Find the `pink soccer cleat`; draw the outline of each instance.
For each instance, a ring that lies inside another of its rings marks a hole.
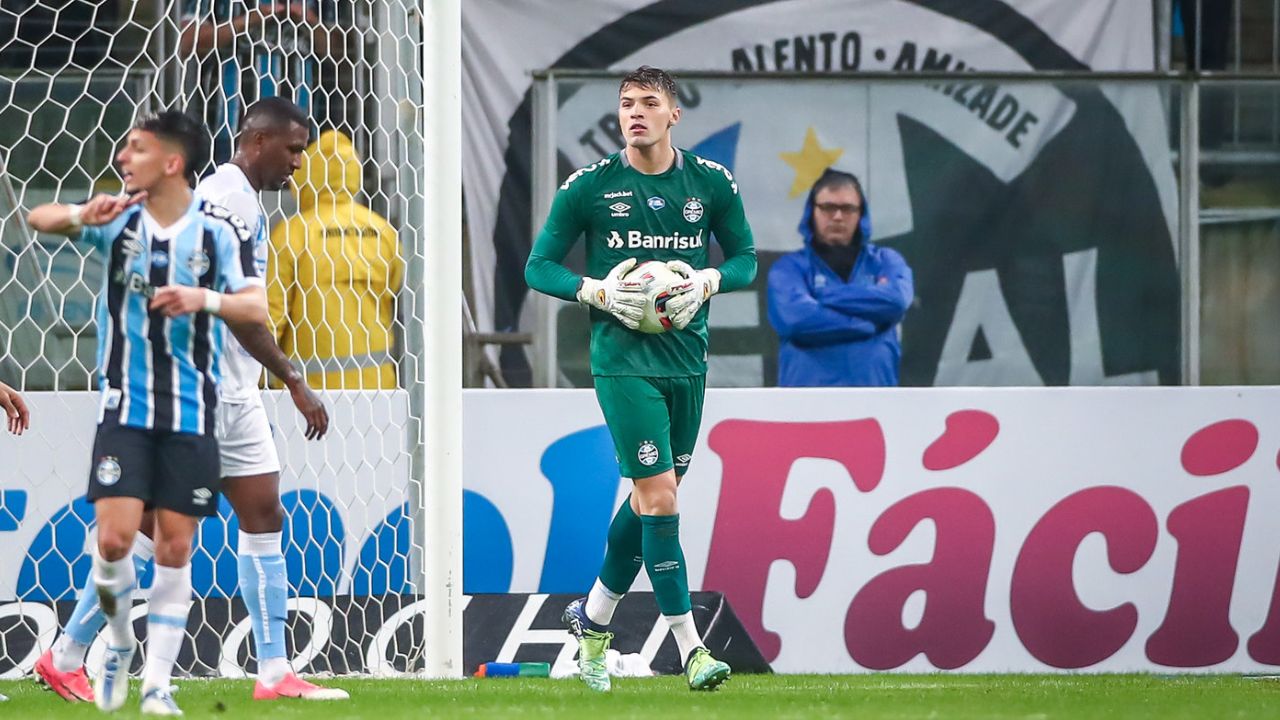
[[[333,700],[345,700],[349,698],[349,694],[344,690],[333,688],[324,688],[301,679],[294,673],[290,673],[274,686],[267,686],[259,680],[255,685],[253,696],[255,700],[273,700],[281,698],[296,698],[306,700],[322,701]]]
[[[94,694],[83,667],[71,672],[60,672],[54,665],[51,650],[47,650],[37,661],[34,670],[40,682],[68,702],[94,702]]]

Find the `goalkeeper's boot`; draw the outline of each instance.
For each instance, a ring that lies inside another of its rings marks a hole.
[[[141,704],[141,713],[145,715],[180,716],[184,714],[173,698],[173,693],[178,689],[175,687],[158,687],[144,692]]]
[[[47,650],[38,660],[34,669],[36,675],[40,682],[68,702],[92,702],[94,698],[93,690],[85,673],[83,666],[71,672],[62,672],[57,669],[53,661],[52,650]]]
[[[607,652],[613,637],[612,633],[593,630],[585,612],[585,598],[580,598],[567,605],[562,617],[569,631],[579,642],[578,663],[579,673],[582,679],[590,689],[600,692],[608,692],[611,688],[607,659]]]
[[[294,673],[290,672],[277,684],[269,686],[258,680],[255,686],[253,696],[254,700],[272,700],[282,698],[292,698],[317,701],[340,700],[349,699],[349,694],[342,689],[321,687],[302,679]]]
[[[685,672],[690,689],[696,691],[711,691],[716,689],[729,678],[731,670],[728,664],[715,659],[705,647],[698,647],[691,652],[685,666]]]
[[[129,670],[134,654],[135,648],[132,644],[126,648],[118,648],[108,647],[103,656],[102,664],[96,676],[94,690],[95,703],[100,710],[111,712],[120,708],[128,696]]]

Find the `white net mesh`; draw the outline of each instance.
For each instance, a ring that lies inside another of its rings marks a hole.
[[[96,414],[94,302],[102,284],[102,258],[60,236],[36,235],[25,223],[25,211],[47,201],[78,202],[92,194],[122,189],[112,161],[120,139],[139,115],[160,109],[179,108],[205,121],[218,164],[228,159],[244,107],[262,96],[288,95],[309,111],[319,152],[296,193],[265,193],[262,198],[272,230],[271,305],[281,345],[323,393],[333,423],[325,440],[309,443],[287,395],[267,392],[266,401],[282,463],[285,556],[289,567],[291,657],[296,670],[383,673],[412,670],[421,663],[421,629],[413,623],[415,595],[422,593],[422,548],[416,532],[422,475],[416,440],[421,414],[420,326],[422,184],[420,28],[415,0],[314,0],[272,6],[237,0],[0,0],[0,379],[23,391],[32,409],[32,430],[20,438],[0,434],[0,455],[8,469],[0,482],[0,546],[9,560],[0,564],[0,678],[28,673],[69,613],[90,566],[84,550],[92,540],[92,508],[84,500]],[[255,670],[245,610],[236,597],[236,520],[224,500],[218,517],[202,521],[192,564],[197,597],[179,670],[195,674],[237,675]]]

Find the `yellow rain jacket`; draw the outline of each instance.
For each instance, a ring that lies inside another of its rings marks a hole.
[[[270,314],[281,349],[301,363],[311,387],[330,389],[373,389],[397,387],[396,370],[392,355],[395,302],[403,281],[404,263],[400,256],[396,232],[383,218],[354,200],[361,186],[361,165],[350,139],[338,131],[327,131],[306,149],[302,168],[293,175],[298,201],[298,214],[277,225],[271,233],[268,292]]]

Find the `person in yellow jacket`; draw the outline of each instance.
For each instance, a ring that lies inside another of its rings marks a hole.
[[[380,389],[397,387],[396,365],[392,356],[397,297],[405,273],[395,230],[381,216],[355,201],[361,187],[362,167],[351,140],[339,131],[326,131],[306,149],[302,166],[293,177],[299,213],[276,226],[271,234],[268,290],[269,312],[281,349],[302,363],[310,386],[328,389]]]

